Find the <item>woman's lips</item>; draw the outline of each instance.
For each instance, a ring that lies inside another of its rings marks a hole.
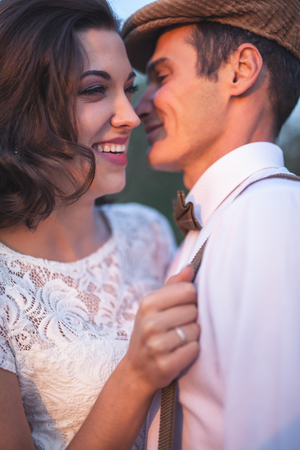
[[[116,139],[108,141],[99,144],[95,144],[91,147],[103,158],[113,164],[120,166],[126,166],[127,162],[126,148],[127,148],[125,144],[112,143],[112,141],[116,141]],[[120,139],[117,140],[120,142]],[[124,142],[124,138],[123,140],[122,142]]]
[[[110,144],[123,145],[128,141],[129,137],[130,136],[120,136],[115,138],[102,141],[97,144],[98,145]]]
[[[100,153],[125,153],[126,151],[126,145],[124,144],[116,144],[108,142],[104,142],[106,143],[98,144],[94,144],[93,147],[96,150]]]
[[[110,153],[106,153],[102,152],[104,153],[100,153],[101,157],[106,160],[115,165],[122,166],[126,166],[128,161],[127,159],[127,155],[125,153],[119,154]]]

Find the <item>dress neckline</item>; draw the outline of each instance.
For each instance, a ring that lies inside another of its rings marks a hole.
[[[101,205],[101,207],[98,206],[97,208],[103,215],[104,219],[109,227],[111,231],[109,238],[96,250],[88,255],[75,261],[69,262],[64,262],[37,257],[22,253],[14,250],[4,244],[0,242],[0,255],[3,251],[7,255],[19,259],[26,259],[29,263],[30,261],[37,265],[47,265],[63,267],[62,266],[73,268],[77,265],[85,264],[88,260],[93,259],[96,255],[99,261],[99,252],[102,258],[109,253],[114,245],[117,232],[117,229],[114,222],[110,216],[109,212],[108,205]]]

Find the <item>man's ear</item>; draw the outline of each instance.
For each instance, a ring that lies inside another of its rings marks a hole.
[[[230,58],[231,70],[231,91],[232,95],[237,96],[242,95],[252,88],[259,87],[261,83],[257,80],[262,73],[263,61],[261,54],[255,46],[249,43],[245,43],[240,45]]]

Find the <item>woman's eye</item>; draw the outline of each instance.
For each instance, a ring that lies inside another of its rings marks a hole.
[[[79,91],[79,95],[100,95],[98,94],[104,95],[108,89],[108,85],[95,85],[97,86],[92,86]]]

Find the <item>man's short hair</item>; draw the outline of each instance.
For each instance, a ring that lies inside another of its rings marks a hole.
[[[204,76],[210,79],[218,80],[218,71],[222,64],[228,62],[230,55],[243,43],[251,43],[258,49],[268,70],[270,84],[269,88],[270,92],[270,100],[274,111],[275,127],[276,137],[278,135],[282,126],[294,108],[300,96],[300,63],[294,55],[284,48],[275,42],[245,30],[228,25],[215,22],[203,21],[195,24],[192,33],[190,43],[195,46],[198,55],[197,70],[199,76]]]

